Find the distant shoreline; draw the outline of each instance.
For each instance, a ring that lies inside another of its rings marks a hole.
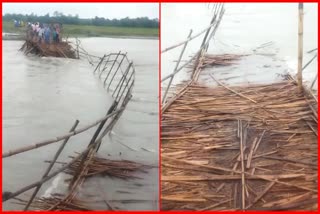
[[[159,37],[153,36],[136,36],[132,35],[132,36],[112,35],[108,36],[109,35],[103,36],[89,36],[82,35],[78,36],[70,36],[68,39],[80,38],[78,39],[86,38],[106,38],[123,39],[138,39],[155,40],[159,40]],[[22,41],[26,40],[25,39],[24,35],[21,34],[5,33],[6,32],[2,33],[2,40]],[[65,39],[64,37],[63,39]]]

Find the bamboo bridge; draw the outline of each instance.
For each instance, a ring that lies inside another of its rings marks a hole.
[[[162,79],[163,87],[161,115],[161,210],[195,210],[199,211],[214,210],[318,210],[318,194],[318,100],[311,90],[303,85],[303,90],[299,91],[299,83],[287,73],[283,73],[281,80],[266,84],[246,83],[235,85],[230,84],[224,74],[217,75],[219,69],[223,67],[227,68],[236,64],[248,56],[231,54],[215,55],[207,53],[210,42],[214,36],[223,17],[225,10],[223,4],[214,4],[213,8],[214,14],[210,25],[199,33],[193,36],[191,30],[186,40],[163,50],[161,54],[178,47],[183,47],[173,72]],[[205,33],[200,49],[188,61],[181,66],[180,63],[188,43]],[[190,79],[172,87],[173,78],[184,68],[190,73]],[[234,68],[231,76],[235,77],[239,75]]]
[[[146,172],[151,166],[146,165],[127,160],[113,160],[97,157],[96,154],[99,149],[103,139],[110,132],[125,110],[127,105],[130,101],[135,80],[135,67],[132,61],[130,61],[126,53],[119,52],[106,54],[100,57],[89,54],[82,46],[80,40],[76,40],[76,44],[73,44],[77,58],[85,58],[94,67],[93,74],[99,77],[107,92],[112,95],[113,102],[106,110],[106,114],[90,124],[86,124],[80,128],[78,126],[80,121],[76,120],[68,132],[55,137],[38,142],[33,143],[27,146],[4,152],[1,158],[12,158],[16,155],[56,143],[60,143],[60,146],[50,161],[46,161],[50,164],[39,180],[21,188],[8,192],[3,192],[3,202],[11,200],[11,203],[19,204],[24,206],[24,210],[82,210],[84,211],[95,210],[91,203],[81,198],[82,188],[88,178],[98,175],[103,176],[108,176],[117,179],[137,179],[135,172]],[[95,131],[91,139],[86,148],[74,155],[70,154],[71,161],[67,162],[62,162],[58,160],[59,156],[69,141],[72,141],[73,136],[81,135],[81,133],[88,133],[88,129],[95,129]],[[39,191],[44,183],[61,173],[70,175],[68,182],[68,191],[64,194],[53,193],[50,197],[39,196]],[[111,201],[103,196],[101,200],[105,206],[105,210],[116,210],[121,208],[114,206]],[[32,189],[34,190],[28,201],[19,197],[20,195]],[[61,166],[53,172],[52,170],[55,165]]]

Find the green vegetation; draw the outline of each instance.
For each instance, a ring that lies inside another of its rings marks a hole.
[[[25,30],[25,27],[14,27],[14,20],[21,21],[25,23],[32,22],[30,23],[36,22],[49,24],[52,23],[61,23],[63,26],[63,36],[83,36],[87,37],[100,36],[139,36],[158,37],[159,19],[149,19],[148,17],[130,18],[126,17],[121,19],[106,19],[102,17],[96,17],[88,19],[81,18],[77,15],[74,16],[70,15],[65,15],[61,12],[55,11],[51,17],[49,14],[39,16],[34,14],[5,14],[2,16],[3,20],[3,32],[24,34]]]
[[[63,24],[63,32],[62,32],[64,37],[68,36],[71,37],[92,37],[115,36],[139,36],[154,37],[158,37],[158,28],[149,28],[127,27],[119,27],[105,26],[83,25],[77,25]],[[24,34],[27,27],[15,27],[13,21],[2,21],[3,27],[2,32],[13,33]]]
[[[152,37],[158,36],[158,28],[148,28],[118,27],[100,26],[78,25],[63,25],[63,31],[64,35],[77,36],[154,36]]]
[[[80,25],[108,26],[120,27],[155,28],[159,27],[159,19],[149,19],[148,17],[130,18],[128,17],[120,19],[106,19],[102,17],[88,18],[90,19],[79,18],[78,15],[73,16],[71,15],[66,16],[62,13],[55,11],[52,17],[48,14],[40,16],[33,14],[26,15],[20,14],[6,14],[2,16],[3,21],[11,21],[15,20],[19,21],[30,22],[51,23],[51,22],[67,24]]]

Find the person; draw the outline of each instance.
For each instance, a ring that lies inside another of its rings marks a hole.
[[[33,32],[32,27],[30,22],[29,21],[27,28],[27,32],[26,30],[27,34],[27,40],[32,40],[33,36]]]
[[[51,35],[50,28],[47,26],[46,25],[44,32],[45,40],[46,44],[49,44],[50,42],[50,33]]]
[[[56,28],[53,28],[53,42],[56,43],[57,42],[57,38],[56,40],[57,36]]]
[[[44,30],[43,26],[41,27],[40,28],[40,29],[38,33],[39,39],[39,44],[41,44],[43,40],[44,34]]]
[[[33,41],[36,35],[36,23],[34,23],[30,26],[32,26],[32,39]]]
[[[60,40],[60,28],[59,24],[56,24],[56,28],[57,38],[56,37],[57,44]]]

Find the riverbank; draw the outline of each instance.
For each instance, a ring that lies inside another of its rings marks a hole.
[[[152,38],[158,38],[159,32],[159,28],[140,28],[118,27],[93,26],[89,25],[73,25],[63,24],[63,36],[66,37],[117,37]],[[2,24],[2,32],[13,34],[18,34],[22,36],[25,35],[25,27],[14,27],[13,22],[3,21]],[[11,38],[4,38],[4,35],[2,39],[7,39]]]

